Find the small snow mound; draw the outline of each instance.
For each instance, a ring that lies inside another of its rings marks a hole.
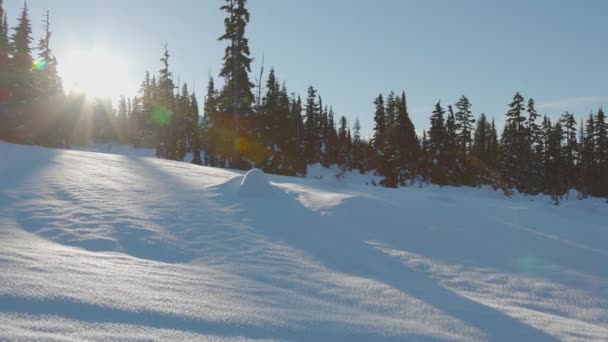
[[[246,173],[241,183],[240,188],[240,192],[244,194],[256,196],[262,196],[267,195],[273,192],[273,188],[263,171],[259,169],[255,168]]]

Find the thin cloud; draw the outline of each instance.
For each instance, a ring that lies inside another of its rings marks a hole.
[[[542,102],[536,106],[539,109],[549,110],[552,109],[565,109],[585,105],[599,105],[608,104],[608,96],[583,96],[577,97],[564,98],[551,101]]]

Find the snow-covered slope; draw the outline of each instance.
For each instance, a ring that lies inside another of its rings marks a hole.
[[[255,171],[249,174],[141,157],[49,149],[0,143],[0,340],[193,340],[226,341],[250,340],[349,341],[392,340],[489,340],[493,341],[608,340],[608,206],[600,200],[570,201],[558,207],[541,198],[508,198],[487,189],[412,187],[395,190],[331,181],[271,176]]]

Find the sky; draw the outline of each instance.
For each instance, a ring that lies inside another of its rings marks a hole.
[[[573,1],[535,0],[488,1],[484,0],[306,0],[248,0],[251,17],[246,33],[254,60],[251,77],[254,82],[263,58],[267,71],[272,65],[281,81],[285,81],[289,91],[305,96],[307,87],[312,84],[319,90],[325,104],[331,104],[337,114],[360,118],[365,135],[371,134],[373,126],[374,98],[380,93],[405,91],[411,118],[419,132],[428,127],[428,118],[434,104],[441,99],[443,105],[454,104],[463,93],[471,100],[474,116],[484,112],[501,126],[510,101],[517,90],[526,98],[533,97],[540,113],[556,117],[566,111],[574,112],[579,118],[608,104],[608,19],[608,0]],[[52,48],[58,59],[60,73],[70,76],[64,87],[69,89],[86,70],[97,69],[95,75],[113,71],[97,68],[95,55],[99,52],[118,60],[120,81],[113,91],[135,95],[146,70],[157,72],[161,67],[162,42],[167,41],[171,55],[171,68],[176,79],[194,86],[199,98],[203,97],[209,74],[217,78],[226,44],[216,40],[223,32],[224,13],[219,10],[222,0],[184,0],[180,1],[142,0],[28,0],[36,41],[41,35],[43,14],[47,9],[51,11]],[[14,26],[24,3],[18,0],[5,1],[10,26]]]

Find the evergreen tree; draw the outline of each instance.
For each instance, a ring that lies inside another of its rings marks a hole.
[[[252,91],[253,85],[249,79],[250,65],[252,60],[249,49],[248,40],[245,36],[245,29],[249,19],[249,13],[245,6],[247,0],[225,0],[225,4],[220,9],[226,12],[225,25],[225,32],[218,40],[228,42],[223,60],[223,65],[219,75],[225,79],[225,84],[220,97],[220,107],[225,114],[232,117],[226,119],[226,130],[231,130],[233,134],[231,146],[232,150],[228,149],[228,158],[232,167],[244,169],[249,167],[250,150],[246,149],[252,145],[248,142],[251,138],[248,126],[252,115],[252,106],[254,99]]]
[[[290,101],[290,116],[293,122],[293,126],[291,131],[295,133],[295,138],[292,153],[294,161],[294,173],[302,175],[306,173],[305,142],[306,142],[305,127],[302,112],[302,102],[300,97],[293,95]]]
[[[442,152],[442,162],[446,173],[445,178],[446,184],[457,185],[462,185],[462,178],[466,167],[464,164],[466,154],[459,151],[459,143],[458,126],[453,108],[450,104],[448,107],[448,114],[445,123],[445,134],[444,149]]]
[[[506,122],[502,134],[500,145],[501,149],[500,158],[501,163],[500,168],[501,172],[509,187],[516,187],[519,191],[523,191],[522,180],[525,176],[525,172],[521,157],[527,149],[527,145],[525,142],[526,132],[524,124],[526,118],[522,114],[524,110],[524,98],[518,93],[516,93],[511,103],[509,104],[510,108],[507,114]]]
[[[412,179],[418,171],[418,166],[419,152],[418,148],[419,144],[414,125],[411,120],[408,113],[405,92],[402,93],[397,102],[397,114],[395,132],[398,154],[400,158],[399,162],[400,166],[400,173],[399,180],[400,184],[406,184],[407,181]]]
[[[190,140],[190,149],[193,154],[192,164],[202,165],[200,150],[200,138],[199,115],[199,110],[198,101],[196,96],[194,92],[190,96],[190,106],[189,111],[190,115],[188,121],[188,130],[191,137]]]
[[[41,96],[46,99],[51,96],[61,95],[63,91],[62,83],[57,71],[57,61],[50,48],[50,41],[51,37],[50,26],[50,14],[47,10],[45,17],[44,24],[44,37],[40,39],[37,47],[39,54],[35,64],[36,80],[38,84],[38,90]]]
[[[490,125],[487,120],[485,113],[481,113],[481,114],[477,122],[476,128],[473,135],[473,139],[472,154],[481,161],[487,165],[488,163],[488,159],[490,143],[489,139],[490,137],[489,127]]]
[[[334,120],[335,114],[332,107],[330,107],[327,118],[326,134],[326,164],[330,165],[339,163],[339,153],[338,134],[336,130],[335,119]]]
[[[374,116],[375,125],[374,128],[374,134],[372,140],[372,147],[374,148],[376,156],[381,156],[384,150],[384,148],[387,142],[387,120],[383,97],[381,93],[374,101],[375,107],[376,108]],[[378,168],[378,162],[376,162],[374,167]]]
[[[528,101],[526,111],[528,115],[524,124],[524,129],[522,136],[520,152],[521,174],[522,179],[520,180],[521,188],[520,190],[530,194],[536,194],[542,191],[544,174],[542,164],[543,155],[542,138],[542,133],[537,121],[540,115],[536,112],[534,99],[530,98]]]
[[[455,115],[456,128],[458,135],[458,139],[459,151],[464,154],[468,153],[470,151],[471,137],[471,132],[474,130],[472,125],[475,121],[470,110],[472,106],[469,100],[463,94],[456,105],[458,110]]]
[[[566,191],[564,183],[565,183],[564,164],[562,148],[562,138],[563,134],[560,122],[555,123],[552,127],[550,120],[546,116],[543,124],[546,150],[545,151],[544,161],[545,175],[545,192],[551,196],[557,205],[561,197]]]
[[[579,177],[578,171],[579,159],[579,148],[577,138],[577,134],[576,121],[574,117],[571,113],[567,112],[562,115],[560,122],[563,129],[563,139],[565,140],[565,144],[562,149],[563,151],[563,160],[565,169],[564,172],[565,178],[564,180],[566,189],[574,189],[579,187],[578,181]]]
[[[166,44],[165,43],[163,56],[160,61],[163,63],[163,67],[160,71],[159,76],[157,93],[155,97],[155,104],[152,115],[155,122],[158,128],[158,140],[156,148],[156,156],[167,159],[176,159],[177,146],[177,140],[175,134],[174,109],[174,95],[173,91],[175,87],[173,81],[171,72],[169,70],[169,61],[170,55]]]
[[[348,165],[348,125],[346,117],[342,116],[339,121],[337,136],[338,149],[337,162],[338,166],[342,169],[347,169]]]
[[[596,196],[601,197],[608,197],[608,124],[606,121],[606,117],[602,107],[600,108],[595,117],[594,127],[595,143],[595,151],[594,155],[596,164],[594,173],[595,179],[593,190]]]
[[[33,59],[31,53],[31,49],[30,45],[32,41],[32,37],[31,36],[32,32],[30,20],[28,14],[27,4],[24,4],[23,9],[18,21],[18,25],[14,28],[14,33],[12,36],[12,47],[11,45],[12,57],[11,62],[16,71],[20,73],[30,73],[33,63]]]
[[[356,117],[353,126],[353,157],[354,163],[353,168],[359,170],[360,174],[366,171],[364,160],[365,160],[363,143],[361,136],[361,125],[358,117]]]
[[[317,96],[317,91],[311,86],[309,86],[308,91],[305,109],[305,124],[303,144],[304,146],[303,156],[306,164],[311,164],[319,162],[319,157],[320,145],[318,133],[318,109],[316,100]]]
[[[122,144],[127,142],[127,135],[128,133],[126,129],[128,120],[128,112],[126,99],[124,95],[121,95],[119,99],[117,111],[117,119],[116,117],[117,124],[117,128],[118,132],[117,132],[119,140]]]
[[[9,64],[10,46],[8,36],[8,22],[6,12],[4,8],[3,0],[0,0],[0,75],[0,79],[6,80],[6,77],[8,77],[7,71],[9,70]],[[5,94],[0,94],[0,101],[8,95]],[[6,86],[2,83],[0,86]]]
[[[427,152],[430,164],[430,178],[433,183],[442,185],[446,184],[446,172],[445,167],[444,154],[446,139],[446,131],[444,117],[445,112],[440,103],[441,102],[437,102],[430,118],[431,124],[428,136],[428,152]]]
[[[597,170],[595,155],[596,155],[596,138],[595,122],[593,114],[590,114],[584,126],[585,127],[585,131],[581,139],[582,146],[581,153],[581,171],[582,191],[584,196],[590,195],[597,195],[594,188],[596,170]],[[581,123],[581,130],[583,125]]]

